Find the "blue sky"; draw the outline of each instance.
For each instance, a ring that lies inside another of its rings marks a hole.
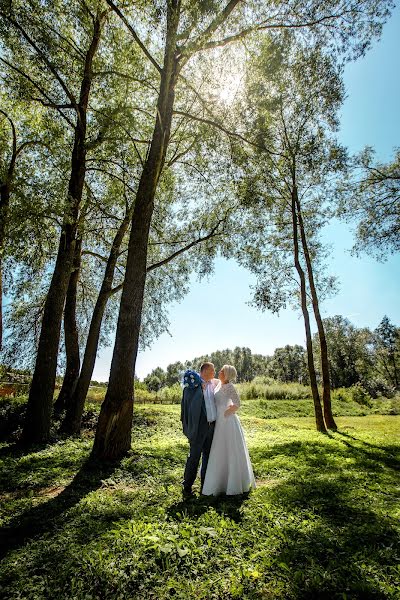
[[[250,285],[255,281],[251,275],[231,261],[217,259],[213,276],[200,282],[193,278],[191,290],[182,303],[170,306],[170,334],[163,334],[150,349],[139,354],[135,371],[141,379],[155,367],[160,366],[164,368],[171,362],[182,361],[220,349],[247,346],[255,353],[272,354],[275,348],[288,344],[305,344],[304,325],[299,311],[291,310],[282,311],[279,316],[259,312],[245,303],[251,299]],[[398,61],[400,54],[400,10],[398,6],[383,31],[382,38],[363,59],[347,66],[345,74],[347,98],[342,109],[340,139],[353,153],[368,145],[375,146],[379,160],[389,160],[396,146],[400,146],[400,118],[399,114],[400,80]],[[348,318],[357,326],[376,327],[386,313],[394,323],[400,325],[400,255],[392,256],[384,264],[368,256],[357,258],[349,254],[353,238],[351,228],[341,223],[332,223],[324,232],[325,239],[333,246],[328,270],[339,277],[340,291],[335,297],[324,302],[321,308],[324,317],[340,314]],[[93,378],[99,380],[108,380],[112,351],[111,347],[102,350],[97,360]],[[205,307],[210,307],[210,318],[206,323],[202,316]],[[187,322],[191,319],[198,325],[189,333]]]

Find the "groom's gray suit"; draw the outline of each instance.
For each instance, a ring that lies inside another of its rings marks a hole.
[[[190,449],[185,468],[184,474],[183,487],[186,492],[190,493],[193,484],[196,478],[201,455],[202,455],[201,478],[201,489],[203,485],[215,427],[215,421],[208,422],[203,390],[201,385],[195,388],[186,387],[183,391],[181,406],[181,417],[183,432],[188,439],[190,444]]]

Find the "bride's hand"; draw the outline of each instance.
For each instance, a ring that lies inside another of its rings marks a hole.
[[[237,408],[234,404],[227,409],[225,410],[224,415],[226,417],[230,416],[230,415],[235,413],[237,409]]]

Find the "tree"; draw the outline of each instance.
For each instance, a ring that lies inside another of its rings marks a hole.
[[[381,322],[374,332],[373,339],[374,347],[378,361],[377,366],[380,372],[396,390],[400,388],[400,375],[399,371],[400,365],[400,329],[391,323],[388,317],[385,315]]]
[[[324,431],[316,374],[314,365],[310,315],[307,305],[311,303],[317,325],[322,369],[324,420],[329,428],[336,429],[331,407],[329,371],[326,339],[319,304],[326,291],[332,291],[332,279],[323,275],[323,260],[326,250],[318,240],[318,232],[328,219],[331,212],[329,202],[335,181],[346,165],[346,153],[336,142],[334,133],[338,126],[338,112],[343,96],[343,89],[340,70],[317,48],[299,50],[288,35],[284,45],[275,44],[275,52],[271,52],[271,46],[261,53],[249,83],[249,100],[254,108],[248,125],[251,131],[258,131],[257,147],[240,158],[247,173],[239,190],[244,207],[248,209],[251,235],[246,232],[246,237],[239,249],[239,259],[258,275],[255,297],[255,305],[263,309],[268,308],[276,312],[300,292],[300,303],[305,324],[308,367],[316,414],[317,430]],[[273,152],[264,152],[267,147],[273,148]],[[296,278],[292,273],[294,263]]]
[[[368,379],[370,375],[370,370],[373,361],[371,355],[369,347],[371,339],[371,332],[366,329],[358,329],[346,318],[340,315],[336,315],[324,319],[324,329],[325,329],[329,353],[329,368],[331,383],[333,388],[344,387],[349,387],[359,382],[362,382]],[[316,351],[316,359],[320,359],[318,351]]]
[[[352,251],[357,254],[367,252],[383,260],[387,254],[399,251],[400,247],[400,149],[396,149],[394,159],[387,164],[374,161],[375,152],[371,147],[367,147],[353,159],[353,167],[348,176],[338,190],[338,215],[349,222],[357,222],[356,241]]]
[[[42,7],[37,7],[38,14],[33,15],[29,7],[17,7],[12,3],[8,12],[2,12],[1,17],[6,20],[12,32],[8,42],[13,54],[7,62],[9,67],[28,82],[32,89],[41,94],[41,101],[58,111],[73,132],[73,146],[71,156],[71,166],[65,210],[57,257],[44,308],[36,362],[29,395],[26,418],[23,430],[23,440],[28,443],[47,439],[49,434],[61,323],[65,299],[76,254],[78,219],[84,186],[87,148],[87,115],[93,79],[93,62],[98,49],[107,11],[99,4],[95,12],[86,16],[90,32],[86,39],[86,46],[83,51],[75,49],[74,56],[81,74],[77,95],[73,88],[73,81],[68,82],[68,58],[62,44],[63,37],[52,26]],[[35,80],[38,68],[44,68],[51,83],[45,82],[49,90],[44,90]],[[28,74],[22,63],[31,52],[36,62],[36,69]],[[61,100],[52,96],[52,87],[58,88],[57,93],[65,97]],[[21,55],[19,46],[25,49],[25,56]],[[67,111],[73,114],[74,123]],[[85,37],[87,33],[82,27],[82,32]],[[46,23],[45,35],[42,29]]]
[[[147,386],[149,390],[156,391],[162,387],[166,386],[166,381],[167,375],[165,371],[160,367],[155,368],[144,378],[144,382]],[[159,386],[156,390],[154,386]]]
[[[274,378],[284,382],[295,382],[304,383],[307,379],[307,370],[306,355],[304,347],[299,345],[287,345],[284,347],[275,349],[272,359],[272,363],[270,369],[270,373]]]
[[[154,201],[159,180],[165,163],[167,150],[170,137],[174,105],[175,89],[179,74],[184,64],[203,42],[208,40],[212,34],[228,17],[238,2],[233,0],[221,14],[217,16],[203,35],[196,41],[182,49],[178,48],[178,34],[181,12],[180,0],[167,1],[166,14],[166,33],[164,49],[163,66],[161,67],[151,58],[152,62],[160,73],[160,85],[157,103],[157,114],[151,142],[137,190],[127,257],[125,277],[123,287],[108,389],[105,399],[102,405],[93,450],[93,456],[111,459],[124,453],[130,448],[131,438],[133,399],[133,377],[138,345],[147,267],[147,254],[150,226],[154,208]],[[137,42],[138,37],[123,15],[113,3],[109,2],[128,27]]]
[[[167,386],[171,386],[182,381],[183,372],[185,371],[184,365],[180,361],[167,365],[166,384]]]

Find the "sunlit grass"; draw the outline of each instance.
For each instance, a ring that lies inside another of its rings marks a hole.
[[[45,598],[70,599],[125,598],[184,599],[279,598],[397,598],[399,543],[399,500],[400,416],[337,416],[339,431],[325,436],[316,432],[313,417],[261,418],[261,407],[251,400],[243,402],[241,417],[259,487],[247,497],[182,501],[180,483],[188,444],[180,431],[179,405],[136,406],[131,453],[117,465],[86,465],[94,432],[86,431],[85,437],[65,439],[27,454],[13,452],[12,446],[3,445],[1,477],[3,544],[8,541],[12,549],[1,566],[1,591],[4,598]]]

